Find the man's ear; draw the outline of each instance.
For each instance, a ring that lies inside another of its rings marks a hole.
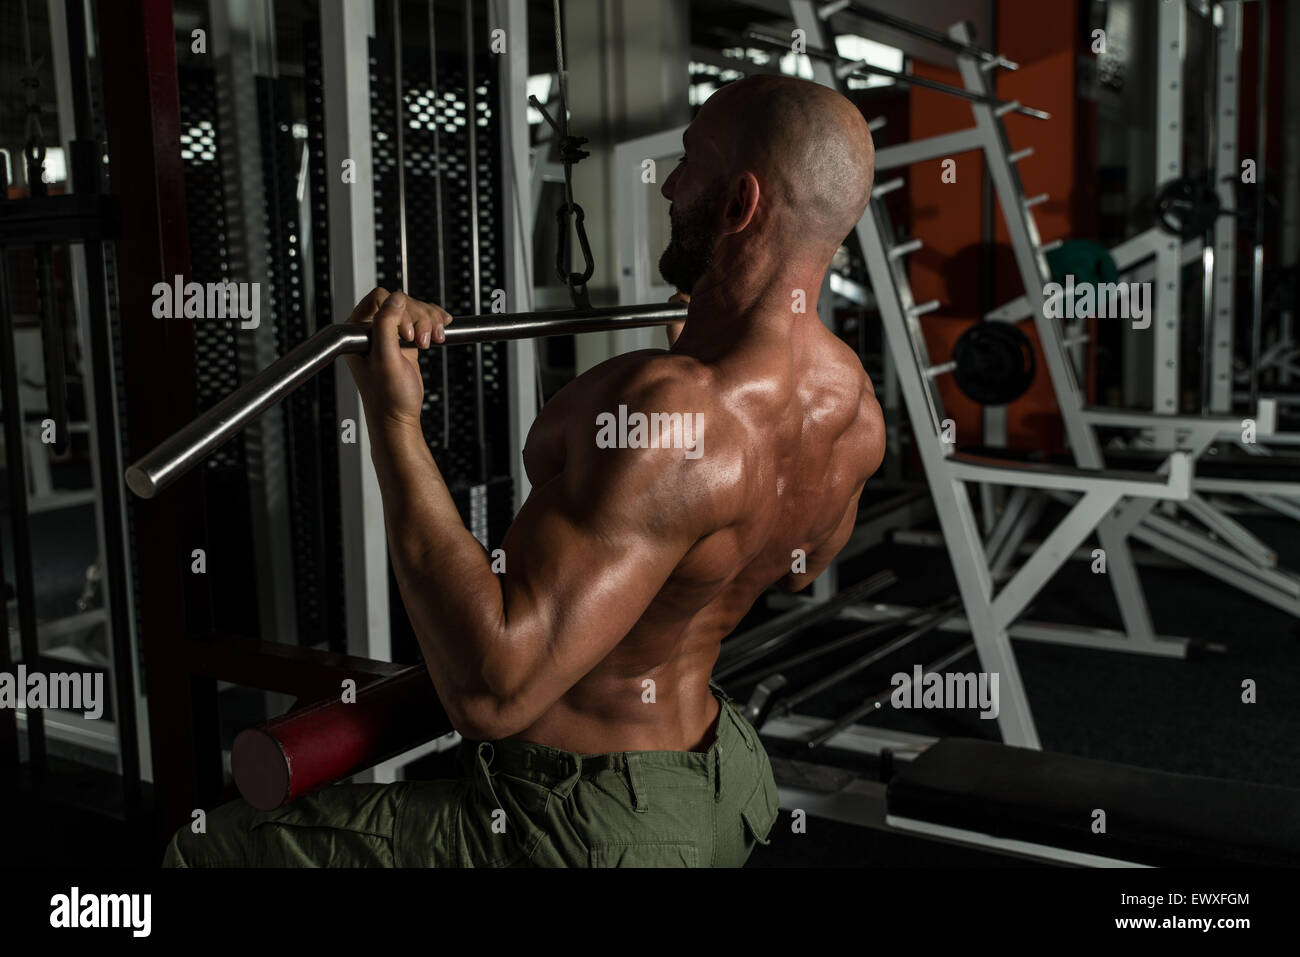
[[[749,226],[756,212],[760,193],[758,180],[751,171],[745,171],[736,177],[731,184],[727,201],[723,208],[723,214],[720,232],[724,234],[735,234],[741,232]]]

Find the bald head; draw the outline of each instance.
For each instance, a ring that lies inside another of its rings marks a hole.
[[[775,75],[756,75],[723,87],[707,100],[683,137],[686,154],[661,189],[670,206],[671,238],[658,266],[665,281],[688,293],[721,256],[751,262],[772,260],[824,270],[835,252],[860,219],[869,201],[874,171],[874,150],[870,133],[858,109],[840,93],[811,81]],[[726,282],[735,283],[738,274],[732,268]]]
[[[696,121],[716,141],[732,175],[748,170],[754,173],[780,221],[827,245],[836,248],[857,224],[869,200],[874,174],[874,149],[870,133],[860,112],[845,96],[819,83],[791,77],[759,74],[725,86],[706,101]]]

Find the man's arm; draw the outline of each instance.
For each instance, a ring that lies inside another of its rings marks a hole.
[[[677,449],[594,449],[594,422],[591,451],[570,456],[567,469],[531,493],[503,542],[507,570],[494,574],[490,557],[463,524],[419,429],[394,423],[372,437],[372,454],[379,477],[391,554],[399,587],[434,685],[456,728],[472,738],[493,739],[517,733],[527,727],[600,661],[630,631],[709,521],[709,510],[691,507],[689,463]],[[629,401],[632,408],[664,405]]]
[[[685,459],[682,448],[597,449],[594,417],[588,434],[556,432],[553,441],[565,442],[562,471],[533,490],[504,540],[506,573],[494,575],[488,554],[464,526],[423,436],[419,418],[424,394],[416,349],[399,347],[402,341],[424,347],[443,340],[451,317],[441,308],[378,288],[361,301],[347,321],[371,327],[369,354],[345,357],[362,399],[383,501],[386,530],[399,587],[436,690],[457,729],[471,738],[499,738],[523,731],[610,652],[634,626],[680,560],[701,537],[729,523],[735,505],[724,476],[740,476],[738,464],[725,462],[717,443],[711,443],[709,459]],[[698,405],[688,387],[658,368],[639,385],[624,381],[604,405],[645,411],[685,409]],[[576,403],[574,415],[590,404]]]

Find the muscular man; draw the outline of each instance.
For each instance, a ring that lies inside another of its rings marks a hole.
[[[864,212],[873,180],[873,146],[865,122],[852,103],[828,88],[793,78],[758,76],[722,88],[707,101],[683,137],[685,153],[661,190],[670,203],[672,234],[659,269],[689,300],[688,319],[670,333],[670,349],[633,352],[607,361],[567,384],[541,411],[528,437],[523,458],[533,489],[503,541],[506,569],[494,571],[488,554],[464,527],[421,432],[422,383],[415,349],[399,347],[401,337],[423,348],[441,340],[450,317],[440,309],[378,288],[361,302],[349,321],[373,324],[371,354],[348,360],[363,399],[396,579],[436,690],[462,736],[462,780],[335,786],[263,815],[238,802],[214,811],[203,836],[180,830],[167,853],[172,864],[469,865],[740,865],[767,836],[779,810],[770,765],[754,730],[709,678],[723,640],[768,586],[802,589],[824,569],[850,536],[860,493],[884,454],[882,414],[858,358],[817,320],[816,301],[830,258]],[[806,571],[792,572],[796,549],[806,555]]]

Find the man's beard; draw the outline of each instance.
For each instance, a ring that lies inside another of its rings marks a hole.
[[[694,206],[678,210],[675,215],[670,208],[670,241],[659,261],[659,271],[665,281],[682,292],[691,294],[695,284],[709,270],[713,257],[715,238],[710,227],[714,205],[707,191]]]

